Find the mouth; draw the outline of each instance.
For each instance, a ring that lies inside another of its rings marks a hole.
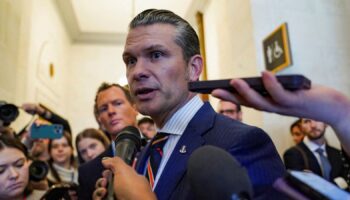
[[[24,185],[23,184],[22,182],[18,182],[20,183],[15,183],[9,186],[8,189],[13,190],[20,188]]]
[[[155,93],[156,89],[150,88],[138,88],[140,89],[136,89],[134,93],[135,97],[137,97],[137,99],[142,101],[147,100],[153,97]]]
[[[118,124],[120,120],[116,119],[110,121],[110,125],[112,125],[113,126]]]

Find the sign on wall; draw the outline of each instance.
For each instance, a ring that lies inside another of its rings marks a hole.
[[[287,25],[288,24],[284,23],[263,40],[263,51],[265,62],[265,66],[268,71],[276,72],[281,70],[285,68],[291,64],[291,58],[289,46],[289,42],[287,29]]]

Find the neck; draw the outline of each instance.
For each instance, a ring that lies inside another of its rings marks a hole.
[[[169,109],[169,112],[163,113],[156,116],[151,116],[155,123],[158,128],[163,128],[163,127],[166,123],[174,114],[175,113],[180,109],[193,98],[196,94],[194,93],[189,93],[189,94],[186,99],[177,105],[172,109]]]
[[[321,138],[313,140],[309,140],[311,141],[319,146],[323,145],[324,143],[325,145],[325,139],[326,138],[322,137]]]
[[[66,169],[70,169],[71,167],[70,161],[65,161],[67,162],[58,163],[54,163],[61,167]]]

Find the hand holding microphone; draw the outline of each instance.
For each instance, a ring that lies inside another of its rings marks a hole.
[[[126,127],[119,133],[114,142],[115,148],[115,157],[113,161],[106,161],[106,158],[102,162],[103,164],[107,162],[105,167],[113,172],[112,174],[106,171],[103,172],[103,178],[99,179],[96,184],[96,189],[93,195],[93,199],[100,199],[107,194],[106,200],[110,200],[114,199],[114,189],[116,188],[118,192],[118,187],[114,185],[114,182],[118,184],[123,181],[124,174],[121,173],[115,174],[120,171],[119,166],[121,169],[126,168],[130,168],[129,171],[133,171],[133,169],[126,164],[132,165],[135,157],[136,153],[140,150],[141,142],[140,134],[137,128],[132,126]],[[108,178],[108,187],[107,192],[105,188],[107,184],[107,180]]]

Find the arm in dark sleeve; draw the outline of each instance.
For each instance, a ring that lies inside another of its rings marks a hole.
[[[70,134],[71,132],[72,134],[70,125],[68,121],[59,115],[55,113],[43,105],[41,104],[38,105],[46,110],[45,111],[42,115],[39,116],[54,124],[61,124],[63,126],[64,130],[69,132]],[[46,113],[49,112],[49,114]]]
[[[60,124],[63,125],[64,130],[69,132],[70,134],[71,132],[71,130],[69,122],[65,119],[55,113],[51,112],[51,116],[50,119],[46,119],[52,123],[56,124]]]
[[[285,168],[281,159],[272,141],[268,135],[262,130],[257,128],[254,128],[249,131],[245,133],[240,135],[239,140],[239,145],[237,145],[230,150],[231,154],[246,168],[252,184],[254,191],[254,199],[284,199],[284,196],[274,189],[272,186],[274,182],[277,178],[282,177],[286,174]]]

